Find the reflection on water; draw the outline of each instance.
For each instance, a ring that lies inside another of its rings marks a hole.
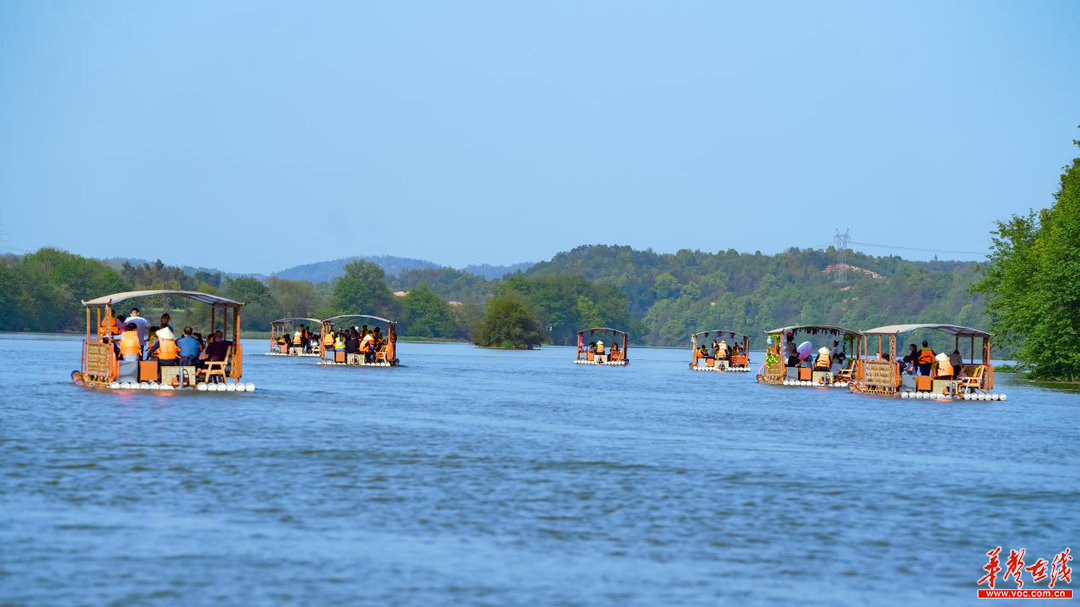
[[[0,335],[0,603],[157,605],[220,602],[233,604],[528,605],[644,605],[933,603],[972,600],[987,550],[999,545],[1047,558],[1078,541],[1080,427],[1077,395],[998,377],[1008,402],[905,401],[855,396],[840,390],[764,387],[745,374],[691,373],[685,351],[635,348],[629,368],[575,367],[569,347],[527,352],[488,351],[457,344],[401,344],[402,369],[319,368],[312,360],[259,356],[265,341],[246,342],[245,379],[259,386],[254,394],[109,393],[73,387],[66,378],[79,361],[78,340]]]

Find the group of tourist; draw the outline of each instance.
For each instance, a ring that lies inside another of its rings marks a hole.
[[[711,345],[711,349],[704,343],[699,344],[697,352],[699,357],[704,358],[712,358],[718,361],[726,361],[730,364],[733,356],[740,356],[745,354],[742,345],[738,343],[729,346],[724,339],[718,340],[714,339]]]
[[[318,336],[309,329],[307,325],[303,325],[295,330],[291,336],[287,333],[283,333],[276,339],[276,344],[283,347],[301,349],[304,354],[318,354],[320,346]]]
[[[610,348],[606,347],[603,341],[599,340],[594,342],[590,342],[586,347],[585,352],[592,354],[592,361],[600,363],[605,363],[611,360],[621,360],[620,355],[620,349],[617,341],[612,341]]]
[[[388,342],[379,326],[371,329],[366,324],[361,327],[349,327],[345,329],[330,330],[323,337],[322,347],[327,354],[334,353],[334,360],[349,364],[374,363],[379,352],[388,346]]]
[[[824,346],[818,349],[815,356],[808,355],[801,356],[791,334],[789,334],[787,342],[786,367],[791,368],[806,367],[818,371],[836,372],[846,367],[848,358],[846,351],[838,340],[834,340],[831,347]]]
[[[213,331],[205,340],[202,334],[194,331],[192,327],[185,327],[178,338],[170,324],[171,318],[168,313],[162,314],[158,325],[151,325],[140,313],[139,308],[132,308],[128,315],[119,315],[112,320],[111,326],[106,327],[104,320],[99,328],[99,336],[112,342],[120,359],[125,361],[155,360],[162,366],[201,366],[208,361],[225,361],[233,345],[232,341],[225,339],[222,330]]]
[[[909,344],[909,353],[898,362],[900,367],[901,375],[915,375],[928,376],[934,379],[948,380],[957,379],[965,375],[963,371],[963,357],[956,348],[951,354],[937,353],[929,347],[928,342],[924,340],[920,349],[914,344]],[[884,354],[883,358],[888,361],[888,355]]]

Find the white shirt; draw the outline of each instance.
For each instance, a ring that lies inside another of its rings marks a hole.
[[[142,316],[132,316],[134,317],[129,317],[123,322],[128,323],[132,323],[136,325],[137,330],[141,344],[145,344],[147,340],[147,333],[149,324]]]

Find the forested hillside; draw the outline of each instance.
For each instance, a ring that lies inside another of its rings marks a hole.
[[[732,250],[716,253],[683,250],[671,255],[616,246],[582,246],[536,265],[524,274],[528,277],[578,275],[601,284],[612,285],[626,296],[636,342],[660,345],[683,345],[691,332],[712,328],[726,328],[757,336],[769,328],[795,324],[824,323],[860,329],[900,322],[946,322],[976,326],[984,325],[982,297],[967,294],[983,266],[968,262],[914,262],[895,257],[875,257],[849,251],[843,280],[835,264],[835,250],[792,249],[777,255],[741,254]]]
[[[204,271],[191,274],[159,262],[117,267],[50,248],[23,256],[6,255],[0,263],[0,330],[64,331],[82,329],[80,300],[124,289],[160,288],[209,290],[245,302],[244,328],[264,331],[271,319],[282,316],[328,316],[339,313],[374,313],[399,320],[403,336],[470,339],[479,327],[485,306],[496,294],[520,294],[551,343],[572,343],[576,330],[600,324],[631,331],[633,343],[680,346],[694,330],[726,328],[756,336],[766,329],[790,324],[823,323],[860,329],[898,322],[949,322],[979,327],[986,326],[981,296],[969,296],[969,288],[980,276],[981,264],[954,262],[913,262],[894,257],[873,257],[849,251],[844,273],[838,271],[833,250],[791,250],[775,255],[691,251],[663,254],[620,246],[582,246],[502,279],[491,280],[462,270],[435,267],[407,268],[390,275],[379,264],[358,260],[343,264],[339,279],[313,282],[280,278],[227,277]]]

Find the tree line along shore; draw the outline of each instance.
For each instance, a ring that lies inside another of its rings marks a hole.
[[[470,341],[488,347],[527,348],[545,344],[574,344],[579,329],[603,325],[631,332],[634,345],[685,346],[692,332],[719,327],[755,336],[772,327],[800,324],[824,324],[860,329],[899,322],[944,322],[993,330],[999,355],[1016,358],[1019,370],[1038,378],[1080,380],[1080,247],[1080,158],[1065,168],[1052,206],[997,222],[987,262],[918,261],[846,251],[846,264],[838,265],[835,249],[793,249],[774,254],[682,250],[671,254],[607,245],[581,246],[502,278],[491,279],[451,268],[411,268],[389,276],[378,264],[360,260],[348,264],[340,277],[316,283],[278,278],[228,277],[219,272],[183,270],[160,262],[139,264],[93,259],[53,248],[0,257],[0,331],[84,331],[82,300],[124,290],[173,289],[209,292],[244,302],[243,329],[260,333],[273,319],[291,316],[324,318],[346,313],[364,312],[397,320],[403,338]],[[205,312],[182,301],[150,300],[142,304],[148,311],[169,309],[178,325],[206,323]]]

